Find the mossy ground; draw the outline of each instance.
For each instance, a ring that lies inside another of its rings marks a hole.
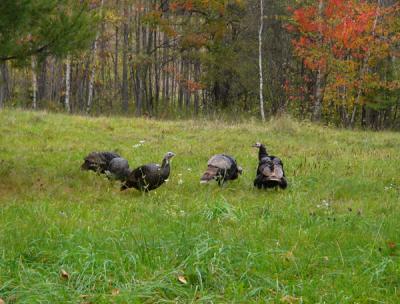
[[[121,118],[90,118],[33,112],[2,110],[0,114],[0,298],[10,303],[399,303],[400,296],[400,133],[348,131],[295,122],[286,118],[273,120],[263,125],[253,122],[237,125],[203,121],[182,121],[174,122]],[[172,173],[168,183],[147,195],[134,190],[120,192],[118,183],[112,183],[103,177],[79,169],[83,157],[93,150],[114,150],[127,158],[133,167],[148,162],[160,162],[165,152],[173,151],[177,154],[172,163]],[[257,163],[257,151],[250,146],[256,141],[264,142],[271,153],[283,159],[289,182],[287,191],[258,191],[252,185]],[[223,152],[234,155],[245,171],[243,176],[221,188],[214,184],[200,185],[199,179],[211,154]],[[68,278],[59,274],[63,270],[68,273]]]

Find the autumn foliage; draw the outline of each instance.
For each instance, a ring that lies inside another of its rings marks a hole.
[[[358,0],[318,0],[309,5],[301,5],[296,8],[289,8],[291,15],[291,21],[286,28],[295,35],[292,41],[295,54],[301,59],[305,67],[310,73],[312,77],[303,77],[303,82],[297,89],[297,96],[304,96],[304,91],[308,90],[310,95],[314,94],[312,89],[316,84],[306,82],[315,82],[315,73],[322,73],[324,77],[324,101],[341,105],[348,109],[368,101],[366,97],[370,91],[379,88],[398,89],[398,83],[394,80],[388,79],[379,73],[378,68],[383,62],[396,55],[394,46],[399,42],[400,37],[396,28],[398,20],[399,5],[384,7],[377,2]],[[291,99],[297,99],[293,94],[296,90],[287,83],[286,88],[292,94]]]

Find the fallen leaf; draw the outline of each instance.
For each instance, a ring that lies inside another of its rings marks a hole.
[[[120,292],[120,290],[116,288],[112,290],[112,294],[113,296],[117,296]]]
[[[89,295],[83,294],[78,296],[80,297],[79,298],[85,299],[89,297]]]
[[[0,304],[5,304],[5,301],[4,300],[0,298]]]
[[[396,248],[396,243],[392,242],[388,242],[387,244],[390,249],[392,249]]]
[[[69,275],[68,272],[67,272],[63,269],[62,268],[60,274],[61,272],[61,277],[68,280],[69,279]]]
[[[299,299],[301,298],[297,298],[293,296],[287,295],[283,297],[282,297],[280,301],[284,303],[288,303],[291,304],[296,303],[301,300]]]
[[[288,252],[282,255],[285,260],[288,261],[293,261],[295,259],[294,255],[292,251],[288,251]]]
[[[187,284],[187,281],[184,276],[180,275],[182,276],[178,276],[178,281],[182,283],[183,284]]]

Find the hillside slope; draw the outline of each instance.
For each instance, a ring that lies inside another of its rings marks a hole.
[[[369,302],[394,303],[399,300],[400,270],[400,154],[400,134],[337,130],[284,119],[274,120],[264,126],[254,123],[235,125],[188,121],[173,122],[120,118],[92,118],[6,110],[0,112],[0,296],[7,303],[235,303],[365,303]],[[94,150],[114,150],[126,157],[133,167],[148,162],[160,162],[166,151],[176,152],[169,181],[159,189],[144,195],[135,190],[120,192],[118,184],[79,169],[83,156]],[[252,188],[258,152],[250,146],[256,141],[265,142],[271,153],[283,159],[290,186],[284,191],[260,191]],[[215,183],[200,186],[199,179],[210,155],[222,152],[235,155],[245,174],[221,189]]]

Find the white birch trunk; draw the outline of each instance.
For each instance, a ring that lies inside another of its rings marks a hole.
[[[89,113],[91,109],[93,101],[93,90],[95,77],[96,69],[96,57],[98,42],[99,37],[100,33],[100,30],[97,31],[92,51],[92,55],[93,61],[92,67],[89,80],[88,89],[88,96],[86,109],[86,113]],[[100,15],[102,15],[102,11],[104,2],[104,0],[101,1],[100,11]]]
[[[259,82],[260,110],[261,116],[263,123],[265,120],[264,106],[263,89],[263,78],[262,57],[262,38],[264,23],[264,7],[263,0],[260,0],[260,16],[259,39]]]
[[[68,113],[70,113],[70,82],[71,68],[71,64],[70,57],[68,54],[66,61],[66,72],[65,79],[66,83],[65,100],[65,108]]]
[[[37,109],[37,92],[38,88],[37,83],[36,64],[36,59],[33,55],[31,58],[31,64],[32,82],[32,107],[33,109]]]

